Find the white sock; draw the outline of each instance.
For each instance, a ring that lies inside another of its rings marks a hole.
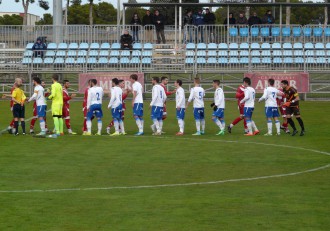
[[[143,132],[144,130],[144,121],[141,117],[140,119],[141,127],[140,128],[140,132]]]
[[[115,119],[114,122],[115,132],[119,132],[119,123],[117,119]]]
[[[251,123],[252,126],[254,130],[255,131],[259,130],[258,129],[256,126],[255,122],[252,120]]]
[[[225,121],[223,120],[219,121],[221,122],[221,130],[224,131],[226,127]]]
[[[276,120],[275,123],[277,134],[280,134],[280,121],[278,120]]]
[[[252,128],[252,122],[251,121],[247,121],[247,125],[249,132],[248,130],[249,134],[252,134],[253,133]]]
[[[200,132],[200,127],[201,123],[200,120],[196,120],[196,126],[197,132]]]
[[[68,129],[68,133],[72,133],[72,129]]]
[[[159,120],[158,123],[159,121],[159,126],[160,128],[159,127],[160,131],[162,131],[163,125],[163,120]]]
[[[156,119],[153,120],[154,124],[153,125],[156,131],[159,132],[160,130],[160,128],[159,121]]]
[[[234,125],[232,123],[228,126],[230,126],[230,128],[234,127]]]
[[[181,119],[178,120],[179,128],[181,133],[184,133],[184,121]]]
[[[101,133],[102,129],[102,120],[98,120],[98,133]]]
[[[215,124],[219,127],[220,130],[222,130],[222,126],[220,120],[217,118],[216,118],[213,120]]]
[[[43,119],[40,123],[40,127],[42,132],[45,132],[45,122]]]
[[[120,123],[120,127],[121,131],[119,132],[124,133],[125,133],[124,124],[123,120],[121,120]]]
[[[152,121],[155,123],[151,125],[152,131],[155,132],[157,131],[157,128],[154,120]],[[157,122],[158,124],[158,121]]]
[[[268,134],[272,134],[272,121],[270,120],[267,121]]]
[[[140,133],[141,131],[141,125],[142,127],[141,120],[138,118],[135,119],[136,123],[136,124],[139,130]]]
[[[205,131],[205,119],[203,119],[202,121],[201,119],[201,123],[202,129],[200,130]]]
[[[86,123],[87,126],[87,130],[90,134],[91,132],[92,124],[91,120],[87,120]]]

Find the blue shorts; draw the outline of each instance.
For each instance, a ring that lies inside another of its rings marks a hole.
[[[113,119],[121,120],[122,118],[122,105],[121,103],[118,107],[114,108],[111,109]]]
[[[133,114],[134,116],[143,117],[143,103],[135,103],[133,109]]]
[[[151,119],[153,119],[162,120],[163,114],[163,107],[153,106],[152,105],[151,115]]]
[[[265,113],[267,118],[270,118],[279,117],[279,112],[277,107],[265,107]]]
[[[42,117],[46,117],[46,112],[47,106],[45,105],[40,105],[42,106],[37,106],[37,114],[38,118]]]
[[[92,105],[91,105],[88,112],[87,111],[87,116],[86,116],[89,120],[94,116],[98,118],[102,118],[103,117],[102,106],[101,104],[94,104]]]
[[[185,108],[181,108],[180,110],[176,109],[176,115],[177,119],[179,119],[184,120],[185,114]]]
[[[193,112],[194,114],[194,119],[197,120],[203,120],[204,118],[204,108],[194,108]]]
[[[254,108],[248,107],[244,107],[244,117],[248,118],[252,118],[252,113],[253,115]]]
[[[220,118],[224,118],[224,108],[218,108],[217,110],[213,112],[212,116]]]

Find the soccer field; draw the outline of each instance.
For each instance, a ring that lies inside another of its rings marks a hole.
[[[111,137],[105,134],[105,129],[111,117],[104,101],[103,136],[80,136],[83,118],[80,102],[71,102],[71,126],[79,135],[72,136],[67,135],[54,139],[36,139],[29,135],[16,137],[4,132],[0,137],[1,166],[0,171],[0,230],[152,230],[204,230],[329,230],[330,224],[330,158],[329,125],[330,102],[301,102],[301,110],[306,129],[306,135],[292,137],[283,133],[281,136],[265,137],[266,129],[266,121],[264,117],[264,103],[257,104],[254,114],[254,119],[262,135],[247,137],[243,136],[243,124],[239,124],[233,128],[233,132],[224,136],[216,136],[217,130],[211,119],[212,108],[206,106],[206,135],[198,137],[192,136],[195,130],[191,107],[187,111],[185,136],[179,138],[174,135],[178,130],[173,101],[168,103],[168,118],[164,123],[165,134],[160,137],[151,136],[150,121],[150,111],[145,107],[145,137],[133,137],[137,130],[128,100],[125,122],[127,136]],[[11,119],[8,102],[0,101],[0,129],[6,129]],[[236,102],[230,100],[226,105],[225,119],[227,126],[238,114]],[[26,118],[32,117],[32,105],[27,105]],[[47,121],[50,128],[54,127],[49,112]],[[95,120],[92,129],[96,130]],[[39,126],[37,121],[36,126],[38,132]]]

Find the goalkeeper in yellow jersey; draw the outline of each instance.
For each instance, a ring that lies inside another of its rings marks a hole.
[[[63,120],[62,116],[63,100],[63,92],[62,87],[60,83],[58,83],[59,77],[56,73],[52,77],[53,84],[51,86],[51,95],[47,98],[51,100],[52,100],[52,114],[54,122],[55,130],[55,134],[56,136],[63,135]]]

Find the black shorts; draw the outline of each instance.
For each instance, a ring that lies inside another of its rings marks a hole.
[[[286,115],[290,115],[295,114],[293,115],[298,116],[300,115],[300,111],[299,106],[294,106],[296,107],[287,107],[286,110]]]
[[[14,118],[25,118],[25,106],[21,106],[20,104],[14,104],[13,109],[13,114]]]

